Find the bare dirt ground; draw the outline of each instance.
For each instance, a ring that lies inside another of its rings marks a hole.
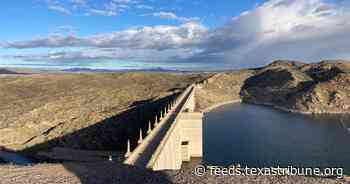
[[[309,177],[265,176],[214,176],[207,174],[201,177],[194,175],[194,170],[195,164],[185,164],[181,171],[167,171],[155,172],[153,171],[140,169],[124,165],[117,162],[112,162],[106,161],[104,162],[77,163],[47,164],[41,164],[27,167],[23,166],[16,166],[8,165],[0,166],[0,184],[44,184],[48,183],[55,184],[164,184],[168,183],[183,184],[193,183],[206,184],[232,184],[236,183],[243,184],[305,184],[346,184],[344,180],[329,179]]]

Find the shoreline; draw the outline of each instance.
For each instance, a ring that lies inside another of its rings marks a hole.
[[[214,110],[214,109],[219,107],[225,105],[229,104],[242,103],[242,100],[240,99],[238,100],[233,100],[217,103],[212,105],[202,110],[201,111],[201,112],[206,113],[211,111]]]
[[[330,111],[326,112],[319,112],[303,111],[292,109],[287,108],[282,106],[274,105],[276,104],[266,103],[252,103],[250,102],[246,104],[261,105],[274,108],[279,110],[287,112],[300,114],[305,115],[340,115],[344,114],[349,115],[350,113],[350,112],[334,112]]]
[[[254,103],[250,102],[246,104],[256,105],[260,105],[270,107],[279,110],[287,112],[300,114],[305,115],[341,115],[343,114],[350,115],[350,112],[320,112],[302,111],[293,109],[289,109],[285,107],[284,107],[269,103]],[[207,113],[221,106],[229,104],[242,103],[243,103],[243,100],[241,99],[237,100],[233,100],[217,103],[210,106],[202,110],[200,110],[200,112]]]

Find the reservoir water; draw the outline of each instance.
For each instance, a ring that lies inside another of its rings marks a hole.
[[[290,113],[263,106],[250,105],[244,104],[228,104],[215,109],[205,115],[204,126],[204,153],[203,162],[210,165],[216,165],[227,166],[233,164],[240,164],[244,166],[255,167],[275,167],[279,166],[284,167],[288,166],[301,167],[343,167],[346,173],[350,173],[350,118],[344,115],[329,115],[315,116]]]

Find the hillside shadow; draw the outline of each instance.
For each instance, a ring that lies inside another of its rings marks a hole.
[[[170,183],[165,176],[160,173],[146,170],[142,170],[122,164],[123,155],[126,151],[127,141],[130,140],[132,150],[137,146],[137,142],[139,138],[139,130],[142,129],[145,137],[149,121],[154,127],[155,117],[160,117],[160,110],[165,108],[168,103],[176,98],[180,93],[174,93],[161,99],[150,99],[133,103],[127,110],[112,117],[106,119],[93,125],[74,132],[22,150],[20,153],[35,159],[39,162],[61,163],[65,168],[78,177],[83,184],[102,183],[144,183],[149,180],[153,183],[160,183],[158,182],[153,182],[153,176],[157,178],[163,183]],[[118,157],[112,162],[108,161],[110,155],[100,155],[101,161],[96,162],[95,160],[83,162],[72,162],[66,163],[65,160],[48,158],[39,155],[36,153],[49,151],[56,147],[73,149],[101,151],[108,151],[121,154],[113,155],[113,157]]]
[[[133,107],[137,106],[144,105],[153,101],[155,99],[153,98],[150,99],[137,101],[133,102],[129,107]]]
[[[176,88],[172,88],[167,91],[169,92],[173,92],[180,91],[184,90],[184,88],[180,88],[174,87]]]

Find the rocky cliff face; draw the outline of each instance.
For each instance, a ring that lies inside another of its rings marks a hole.
[[[201,109],[205,109],[213,104],[219,104],[224,101],[237,100],[241,100],[246,103],[269,105],[288,111],[304,113],[350,113],[350,63],[347,61],[342,61],[324,61],[314,64],[306,64],[301,62],[291,61],[276,61],[264,67],[251,70],[236,71],[224,74],[216,74],[204,84],[202,89],[198,90],[198,96],[208,102],[198,102]]]
[[[350,73],[339,73],[333,77],[328,80],[321,82],[316,82],[309,87],[309,88],[299,92],[293,98],[292,105],[292,109],[295,109],[297,111],[311,113],[350,113]]]
[[[269,65],[258,70],[254,76],[246,80],[241,92],[241,94],[243,101],[249,103],[271,105],[286,110],[305,113],[345,113],[350,112],[350,94],[349,88],[350,82],[349,78],[350,76],[350,63],[343,61],[325,61],[315,64],[304,64],[299,62],[283,61],[277,61]]]
[[[123,147],[127,138],[138,135],[139,128],[147,127],[149,119],[153,118],[158,108],[174,94],[178,93],[183,88],[197,80],[201,76],[193,75],[130,73],[122,73],[118,74],[39,74],[24,76],[0,77],[0,146],[15,150],[22,150],[35,151],[42,148],[50,148],[54,146],[60,146],[81,149],[106,149],[117,150]]]

